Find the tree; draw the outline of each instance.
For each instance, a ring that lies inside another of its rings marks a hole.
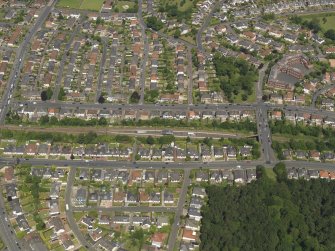
[[[46,92],[47,96],[47,99],[50,100],[51,99],[53,95],[53,91],[51,87],[48,87]]]
[[[102,104],[105,103],[105,99],[101,94],[100,97],[98,99],[98,103]]]
[[[137,161],[141,160],[141,156],[138,154],[135,155],[135,160]]]
[[[325,37],[334,41],[335,41],[335,30],[334,29],[330,29],[325,32]]]
[[[177,28],[174,33],[174,38],[179,38],[181,34],[181,32],[179,28]]]
[[[46,101],[48,97],[47,94],[46,90],[43,90],[41,93],[41,99],[42,101]]]
[[[165,144],[169,144],[175,141],[175,137],[172,135],[165,135],[161,137],[158,139],[159,144],[163,145]]]
[[[276,164],[273,169],[277,176],[277,180],[279,181],[283,181],[287,179],[287,172],[285,164],[283,162],[279,162],[281,163]]]
[[[130,103],[138,103],[140,99],[140,96],[137,91],[134,91],[131,96],[130,99]]]
[[[157,31],[163,28],[163,22],[155,16],[149,16],[146,21],[147,25],[148,28],[152,28],[152,29]]]
[[[63,101],[66,95],[66,94],[63,87],[61,87],[58,95],[58,100],[59,100]]]
[[[75,159],[75,155],[74,157],[73,153],[71,153],[70,159],[73,160]]]
[[[210,147],[212,146],[212,138],[206,137],[205,139],[204,137],[203,143]]]
[[[152,145],[155,143],[155,139],[151,136],[148,136],[146,139],[147,144]]]
[[[190,143],[191,141],[190,137],[188,136],[187,135],[186,142],[186,143]]]

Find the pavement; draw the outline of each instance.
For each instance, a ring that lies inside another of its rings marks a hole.
[[[329,90],[335,87],[335,84],[329,84],[331,85],[327,85],[320,89],[316,92],[313,94],[312,101],[312,106],[315,107],[317,99],[320,95],[325,93]]]
[[[0,235],[2,240],[7,248],[7,250],[11,251],[22,250],[22,246],[17,238],[14,230],[11,225],[9,221],[9,217],[5,209],[5,205],[4,198],[3,196],[0,196]]]
[[[179,197],[178,204],[173,223],[171,227],[170,233],[167,246],[168,246],[168,251],[173,251],[175,246],[178,235],[180,223],[180,218],[182,214],[184,206],[186,201],[186,197],[188,189],[191,183],[190,174],[190,169],[186,169],[184,173],[184,176],[182,188]]]
[[[106,207],[92,206],[87,206],[83,207],[71,207],[74,212],[90,211],[92,210],[102,212],[166,212],[166,213],[170,212],[174,212],[177,208],[178,207],[173,207],[153,206],[127,206],[129,207],[121,206]]]
[[[187,59],[188,63],[187,67],[188,83],[188,89],[187,87],[188,95],[188,104],[192,105],[193,103],[193,70],[192,53],[190,48],[187,48]]]
[[[57,0],[51,0],[37,19],[35,23],[29,31],[22,42],[17,50],[16,55],[11,72],[9,78],[7,86],[3,94],[0,107],[2,107],[0,114],[0,125],[3,124],[9,107],[14,90],[15,90],[19,75],[24,63],[24,57],[27,49],[32,38],[40,28],[47,18],[49,14],[53,8]]]
[[[280,161],[274,161],[269,164],[264,160],[246,161],[224,161],[204,162],[198,161],[176,162],[145,161],[130,162],[128,161],[111,161],[97,160],[93,161],[77,160],[68,160],[34,159],[29,159],[19,158],[19,163],[24,164],[28,164],[40,166],[74,167],[79,168],[89,168],[134,169],[136,168],[141,169],[185,169],[197,169],[201,168],[212,169],[232,169],[238,166],[242,168],[253,168],[258,165],[262,165],[271,168]],[[327,163],[312,161],[298,161],[288,160],[283,162],[289,167],[305,168],[335,170],[335,166],[334,163]],[[16,158],[0,158],[0,166],[12,165],[18,162]]]
[[[139,0],[138,3],[138,17],[141,28],[141,31],[144,44],[143,52],[143,56],[141,60],[141,64],[140,69],[141,70],[140,75],[139,83],[140,87],[140,99],[139,103],[142,104],[144,103],[145,86],[146,74],[146,67],[148,59],[149,50],[149,46],[148,39],[146,33],[146,25],[144,22],[142,14],[142,0]]]
[[[79,228],[75,219],[74,220],[72,205],[71,200],[71,196],[74,179],[75,179],[76,169],[75,167],[71,167],[69,172],[68,175],[68,179],[65,196],[65,202],[67,206],[68,204],[68,208],[66,211],[66,218],[70,228],[72,231],[74,235],[81,245],[87,249],[93,251],[92,244],[89,243],[85,238]]]

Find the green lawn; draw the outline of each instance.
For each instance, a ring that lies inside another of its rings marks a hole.
[[[83,1],[84,0],[59,0],[59,2],[57,4],[58,7],[63,7],[68,8],[79,9]]]
[[[176,4],[178,6],[178,10],[182,12],[186,11],[187,10],[193,6],[193,4],[192,0],[185,0],[183,5],[181,5],[181,2],[183,2],[183,0],[161,0],[161,1],[164,5],[168,4],[171,5]]]
[[[303,20],[307,20],[309,21],[313,19],[313,18],[317,18],[320,22],[320,24],[323,30],[325,31],[329,29],[334,29],[335,27],[335,12],[333,13],[316,14],[308,15],[302,15]],[[325,20],[322,19],[326,18],[325,19]]]
[[[96,11],[100,11],[101,7],[103,4],[104,0],[83,0],[81,5],[80,8],[81,9],[91,10]]]
[[[133,8],[135,4],[134,2],[126,1],[118,1],[116,7],[115,5],[115,9],[118,9],[119,12],[125,12],[129,9]]]
[[[100,10],[104,0],[59,0],[59,1],[57,4],[58,7],[68,8],[79,9],[89,10],[98,11]]]
[[[272,168],[265,168],[265,172],[268,177],[269,178],[275,181],[276,179],[276,175],[273,170]]]

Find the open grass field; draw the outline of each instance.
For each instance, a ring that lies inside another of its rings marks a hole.
[[[265,168],[265,172],[268,177],[269,178],[275,181],[276,179],[276,175],[273,170],[272,168]]]
[[[81,9],[89,10],[98,11],[100,10],[103,4],[104,0],[83,0],[81,5],[80,8]]]
[[[133,8],[135,4],[134,2],[126,1],[118,1],[115,8],[116,8],[120,11],[118,12],[124,12],[128,10],[129,9]]]
[[[105,0],[59,0],[59,2],[57,4],[58,7],[68,8],[77,9],[90,10],[95,11],[99,11],[104,1]]]
[[[321,22],[319,22],[323,30],[325,31],[329,29],[335,29],[335,12],[331,13],[327,13],[319,14],[321,13],[309,15],[302,15],[303,20],[307,20],[309,21],[313,19],[314,18],[318,19]]]
[[[59,2],[57,4],[58,7],[68,8],[79,9],[83,0],[59,0]]]
[[[193,2],[190,0],[160,0],[160,2],[164,5],[168,4],[171,5],[176,4],[178,6],[178,10],[182,12],[183,12],[187,10],[193,6]],[[183,2],[184,2],[184,4],[180,4]]]

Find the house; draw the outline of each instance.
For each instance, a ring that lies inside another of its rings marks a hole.
[[[51,184],[50,193],[50,198],[53,199],[57,199],[59,196],[61,185],[61,183],[57,182],[55,182]]]
[[[196,196],[201,198],[204,199],[206,195],[205,189],[200,187],[194,187],[192,191],[192,196]]]
[[[27,220],[26,221],[26,217],[24,215],[20,215],[15,218],[19,229],[20,229],[20,231],[30,232],[31,230],[31,229]]]
[[[166,238],[167,234],[165,233],[154,233],[151,238],[151,245],[157,248],[161,248],[163,246],[165,238]]]
[[[138,202],[138,198],[137,194],[135,194],[131,192],[127,192],[125,200],[126,203],[136,203]]]
[[[272,111],[271,116],[272,119],[281,120],[282,118],[282,112],[277,110],[276,111]]]
[[[170,182],[173,183],[177,183],[181,181],[182,177],[180,173],[178,172],[170,172],[169,174]]]
[[[188,215],[190,219],[195,219],[193,220],[200,221],[202,218],[202,216],[199,209],[190,207],[188,211]]]
[[[288,179],[298,179],[298,172],[296,168],[292,168],[287,171],[288,177]]]
[[[173,204],[174,202],[174,198],[173,194],[166,191],[164,191],[164,197],[163,195],[164,204]]]
[[[210,181],[212,184],[215,183],[221,183],[222,181],[222,175],[220,171],[216,170],[217,171],[212,171],[210,175]]]
[[[27,145],[26,146],[26,154],[29,155],[36,155],[37,151],[37,149],[38,145],[35,143],[31,143]]]
[[[236,148],[232,146],[228,146],[227,149],[227,158],[228,160],[232,159],[236,159],[237,152]]]
[[[13,181],[14,175],[14,169],[11,165],[10,167],[6,167],[5,169],[5,173],[4,177],[6,182],[9,182]]]
[[[197,241],[198,237],[198,236],[197,232],[191,230],[185,229],[183,231],[182,240],[189,242],[193,242]]]
[[[222,122],[226,121],[227,120],[229,116],[227,111],[222,110],[220,111],[216,111],[215,117],[221,121]]]
[[[156,221],[157,228],[159,229],[165,226],[168,226],[169,224],[169,220],[168,216],[159,216]]]
[[[10,201],[17,198],[17,187],[15,183],[8,183],[10,184],[5,184],[5,189],[8,202],[9,201]]]
[[[324,170],[320,170],[319,173],[319,177],[322,179],[329,179],[329,172]]]
[[[309,154],[310,158],[314,159],[312,160],[320,161],[320,152],[315,150],[311,150]]]
[[[235,170],[233,171],[234,177],[234,181],[237,183],[243,183],[247,181],[247,179],[246,170],[240,169]]]
[[[83,217],[81,221],[81,223],[87,227],[88,229],[92,229],[93,227],[94,219],[91,217],[86,215],[86,216]]]
[[[252,154],[252,147],[250,146],[244,145],[246,146],[244,146],[240,149],[240,153],[242,157],[250,157]]]
[[[14,216],[18,216],[23,214],[23,211],[20,203],[18,198],[12,200],[10,200],[9,203],[11,209]]]
[[[55,216],[51,218],[50,219],[48,222],[49,226],[54,229],[54,233],[56,233],[58,235],[64,233],[65,231],[64,225],[60,217],[59,216]]]
[[[149,202],[155,204],[159,204],[161,201],[161,194],[158,192],[152,192],[151,194],[150,192],[149,201]]]
[[[203,204],[203,200],[199,197],[195,196],[192,196],[191,199],[190,203],[190,207],[193,208],[199,209],[201,208]]]
[[[163,170],[159,170],[161,171],[158,171],[157,176],[157,183],[167,183],[168,179],[168,172]]]
[[[307,155],[305,151],[298,150],[297,152],[296,150],[296,157],[299,159],[304,159],[308,156]]]
[[[185,225],[185,229],[186,229],[194,231],[200,231],[200,226],[199,222],[193,219],[187,219]]]
[[[51,199],[49,202],[49,215],[53,216],[56,215],[60,214],[59,208],[59,204],[58,199]]]
[[[103,225],[109,225],[111,221],[110,217],[108,215],[100,214],[98,220],[98,224]]]
[[[310,179],[314,179],[319,178],[319,172],[320,171],[316,170],[310,169],[312,170],[308,170],[308,174],[310,178]]]
[[[196,181],[199,182],[208,182],[208,172],[204,171],[200,171],[196,173]]]
[[[132,224],[134,225],[138,225],[142,227],[143,228],[149,228],[151,224],[150,218],[147,216],[133,216],[132,219]]]
[[[103,207],[111,207],[113,202],[113,195],[111,191],[108,191],[100,193],[100,206]]]
[[[84,188],[79,188],[76,193],[75,200],[75,202],[78,206],[82,206],[86,205],[87,195],[87,190]]]
[[[247,182],[249,183],[254,180],[256,180],[257,176],[256,175],[256,169],[248,169],[246,170],[247,174]]]
[[[88,231],[89,235],[92,239],[95,243],[96,242],[102,238],[103,237],[102,232],[103,231],[99,228],[95,228],[97,229],[93,229]]]

